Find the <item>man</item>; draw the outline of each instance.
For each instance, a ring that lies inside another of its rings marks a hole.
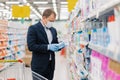
[[[52,23],[54,22],[56,17],[56,13],[51,9],[46,9],[43,13],[42,18],[43,19],[36,24],[29,27],[27,37],[27,42],[29,50],[32,51],[32,56],[31,67],[32,71],[33,71],[43,76],[49,80],[53,80],[54,71],[55,67],[55,56],[54,52],[58,51],[66,46],[65,45],[64,43],[60,43],[59,45],[58,41],[56,29],[52,27]],[[35,80],[34,76],[33,79],[34,80]]]

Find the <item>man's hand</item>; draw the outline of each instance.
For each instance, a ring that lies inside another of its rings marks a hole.
[[[58,44],[49,44],[48,46],[48,50],[50,50],[54,52],[58,51],[59,49],[59,48]]]
[[[64,42],[60,42],[58,45],[60,50],[61,49],[64,48],[66,46]]]

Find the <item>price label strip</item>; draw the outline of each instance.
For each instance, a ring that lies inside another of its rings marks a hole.
[[[0,63],[5,63],[14,62],[18,62],[22,63],[24,61],[20,60],[0,60]]]

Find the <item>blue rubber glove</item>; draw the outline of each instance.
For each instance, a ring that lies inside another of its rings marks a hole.
[[[60,49],[61,49],[65,47],[65,43],[63,42],[61,42],[58,44],[59,48]]]
[[[49,44],[48,46],[48,50],[53,51],[53,52],[58,51],[59,47],[58,44]]]

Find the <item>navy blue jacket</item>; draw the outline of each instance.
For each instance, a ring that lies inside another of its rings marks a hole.
[[[38,72],[43,72],[46,68],[48,64],[49,60],[50,54],[52,55],[52,60],[54,63],[52,64],[55,64],[55,56],[54,52],[51,51],[47,49],[49,47],[47,47],[49,43],[47,37],[47,35],[42,24],[40,23],[42,22],[38,22],[38,23],[29,27],[27,35],[27,42],[28,48],[31,52],[32,50],[32,59],[31,64],[32,70],[37,72],[40,73]],[[51,26],[50,30],[52,34],[53,38],[52,43],[58,43],[57,34],[56,29],[52,27]],[[52,67],[55,68],[55,66]]]

